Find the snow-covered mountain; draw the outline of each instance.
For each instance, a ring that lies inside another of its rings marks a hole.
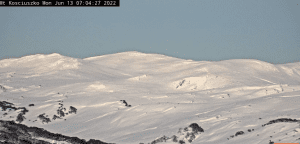
[[[271,142],[295,142],[300,143],[299,111],[300,93],[300,63],[280,64],[272,64],[257,60],[236,59],[215,62],[187,60],[170,57],[158,54],[148,54],[132,51],[80,59],[64,56],[56,53],[48,55],[39,54],[12,59],[0,60],[0,82],[1,120],[8,121],[13,120],[18,123],[31,127],[37,127],[42,128],[50,132],[83,139],[96,139],[106,142],[120,144],[176,143],[213,144],[238,144],[242,143],[257,144],[265,144]]]

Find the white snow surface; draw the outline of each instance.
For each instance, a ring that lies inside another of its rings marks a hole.
[[[196,123],[203,128],[204,132],[197,136],[192,143],[197,144],[238,144],[242,143],[253,144],[266,144],[271,140],[275,142],[300,142],[300,135],[299,124],[291,123],[281,123],[260,127],[266,123],[277,118],[285,118],[300,119],[299,105],[300,101],[300,63],[280,64],[276,65],[257,60],[234,59],[215,62],[185,60],[158,54],[149,54],[133,51],[81,59],[68,57],[56,53],[47,55],[40,54],[11,59],[0,60],[0,85],[6,88],[5,92],[0,90],[0,100],[14,103],[16,107],[27,107],[29,111],[25,116],[26,120],[22,124],[44,128],[50,132],[87,139],[98,139],[105,142],[121,144],[131,144],[148,143],[160,137],[178,135],[178,129],[186,127],[192,123]],[[45,113],[51,118],[55,114],[58,107],[58,101],[62,101],[63,106],[67,109],[72,106],[77,108],[77,113],[66,115],[63,119],[53,120],[47,124],[40,121],[34,122],[38,115]],[[238,131],[244,131],[245,135],[229,138]],[[127,107],[119,100],[125,100],[132,107]],[[13,120],[8,116],[0,118],[6,120]],[[256,129],[252,132],[248,132],[247,129]],[[36,105],[29,108],[28,104]],[[170,140],[164,143],[172,143]]]

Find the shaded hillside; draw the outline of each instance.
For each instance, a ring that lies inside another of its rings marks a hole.
[[[0,141],[6,143],[17,144],[15,143],[24,144],[29,144],[33,143],[44,144],[51,144],[51,143],[47,141],[51,141],[55,142],[56,141],[69,143],[74,144],[109,144],[98,140],[91,139],[88,141],[75,137],[64,136],[64,135],[59,134],[55,134],[41,128],[35,127],[26,127],[28,126],[22,124],[18,124],[13,121],[6,121],[0,120],[0,124],[1,128],[0,133]],[[40,140],[41,138],[45,140]]]

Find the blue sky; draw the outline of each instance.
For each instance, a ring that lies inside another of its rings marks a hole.
[[[215,61],[233,59],[256,59],[274,63],[282,63],[300,61],[300,1],[296,0],[195,0],[120,0],[120,7],[2,7],[0,10],[0,58],[9,57],[18,57],[30,54],[40,53],[47,54],[55,52],[64,55],[74,57],[81,58],[127,51],[136,51],[148,53],[157,53],[185,59],[191,59],[199,61],[206,60],[210,60]]]

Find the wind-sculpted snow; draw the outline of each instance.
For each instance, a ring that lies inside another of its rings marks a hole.
[[[38,127],[61,134],[88,139],[98,139],[119,144],[160,143],[180,143],[209,144],[233,144],[248,143],[263,144],[271,142],[299,142],[300,133],[299,122],[293,121],[299,119],[300,79],[300,63],[280,64],[273,64],[257,60],[236,59],[214,62],[186,60],[158,54],[148,54],[137,52],[124,52],[115,54],[106,55],[83,59],[69,57],[54,53],[49,55],[38,54],[20,58],[0,60],[0,102],[2,109],[0,119],[4,121],[14,121],[25,125]]]
[[[176,88],[177,89],[196,90],[203,90],[217,88],[221,88],[227,85],[230,81],[226,79],[219,76],[209,75],[204,75],[206,76],[198,77],[188,77],[182,80],[174,82],[173,84],[172,84],[174,88],[174,84]]]
[[[43,73],[55,70],[63,70],[74,69],[78,69],[81,64],[77,59],[63,56],[59,54],[55,53],[54,54],[46,55],[37,54],[37,55],[26,56],[18,59],[7,59],[0,61],[0,68],[10,67],[15,68],[20,67],[24,67],[29,68],[31,72]]]

